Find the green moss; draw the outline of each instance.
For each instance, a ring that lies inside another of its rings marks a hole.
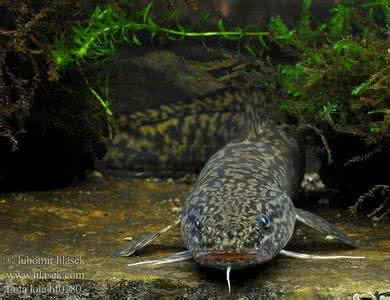
[[[280,75],[282,86],[288,91],[289,97],[282,107],[301,122],[313,124],[318,126],[324,122],[335,128],[343,127],[348,128],[363,135],[376,135],[380,139],[378,134],[382,127],[377,115],[369,112],[379,112],[384,109],[389,108],[390,104],[386,99],[390,94],[390,47],[388,28],[388,16],[390,1],[369,1],[363,5],[358,4],[353,1],[342,1],[332,10],[332,14],[328,21],[323,24],[313,24],[307,12],[308,8],[304,6],[303,21],[299,22],[295,28],[289,30],[280,18],[272,18],[269,28],[279,47],[284,48],[293,46],[298,54],[298,62],[293,65],[284,65],[280,67]]]
[[[370,133],[380,133],[383,129],[383,122],[372,122],[368,124],[368,129]]]

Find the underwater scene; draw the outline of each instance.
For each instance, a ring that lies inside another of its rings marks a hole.
[[[0,0],[0,299],[361,299],[390,300],[390,0],[82,0]]]

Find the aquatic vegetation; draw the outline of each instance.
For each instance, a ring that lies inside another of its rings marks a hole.
[[[328,21],[322,24],[316,24],[311,20],[308,12],[311,1],[304,1],[304,7],[301,20],[293,29],[289,29],[280,18],[276,17],[271,20],[269,27],[274,41],[281,48],[290,47],[290,51],[295,53],[297,60],[296,64],[280,66],[280,79],[283,86],[288,92],[290,96],[282,108],[296,117],[301,123],[318,124],[324,121],[335,128],[352,126],[363,136],[370,134],[376,134],[386,129],[382,121],[378,121],[378,116],[383,109],[390,107],[387,98],[390,94],[390,71],[389,34],[388,30],[390,5],[390,1],[369,1],[363,5],[359,4],[355,1],[342,1],[332,10],[332,14]]]
[[[238,27],[231,31],[227,30],[222,19],[217,22],[217,31],[195,32],[189,30],[181,25],[174,11],[166,20],[157,21],[152,14],[153,2],[150,2],[145,8],[138,10],[133,8],[126,12],[115,6],[108,6],[104,8],[97,6],[86,24],[80,23],[76,23],[55,42],[52,52],[53,58],[58,71],[62,71],[68,68],[78,66],[87,61],[97,61],[106,59],[112,56],[115,52],[118,44],[124,43],[131,44],[135,46],[142,46],[148,34],[151,42],[157,38],[161,39],[166,38],[172,40],[188,38],[202,38],[219,37],[228,40],[239,42],[244,39],[254,39],[258,40],[257,44],[265,45],[263,38],[269,33],[258,31],[246,31]],[[110,99],[104,99],[92,86],[88,84],[88,88],[102,106],[109,117],[112,115],[110,108]],[[254,56],[257,56],[253,49],[249,44],[245,44],[243,48]]]
[[[281,106],[282,110],[296,118],[301,125],[309,124],[321,129],[327,138],[335,132],[352,135],[366,142],[369,147],[347,158],[336,155],[336,160],[341,158],[343,164],[349,161],[359,161],[352,158],[371,153],[374,146],[386,150],[389,144],[389,100],[389,0],[370,0],[362,4],[357,1],[341,1],[334,7],[328,20],[319,24],[311,16],[312,0],[303,0],[301,17],[293,28],[289,28],[279,16],[273,16],[266,31],[250,30],[224,24],[222,20],[215,23],[215,30],[209,30],[205,27],[198,30],[193,30],[173,12],[164,18],[156,14],[151,3],[142,9],[133,8],[128,10],[114,2],[109,6],[98,6],[89,17],[84,15],[69,22],[67,30],[56,30],[56,42],[52,31],[45,47],[36,46],[29,48],[14,48],[23,49],[32,57],[39,57],[39,67],[46,67],[39,74],[43,78],[47,73],[48,81],[54,81],[65,78],[65,73],[82,68],[84,62],[99,62],[110,57],[121,43],[129,43],[137,47],[149,44],[151,40],[157,43],[173,40],[214,38],[240,45],[254,56],[261,57],[260,51],[251,47],[253,42],[264,48],[264,53],[271,54],[266,51],[280,48],[289,54],[294,63],[279,66],[279,79],[288,94]],[[256,82],[263,82],[262,78],[257,77],[256,72],[249,72],[243,68],[238,68],[231,72],[222,73],[221,80],[231,83],[233,78],[243,88],[259,86]],[[90,78],[91,84],[87,83],[86,89],[96,98],[96,102],[105,113],[104,119],[108,120],[111,114],[109,97]],[[35,19],[42,27],[46,24],[43,20],[52,16],[43,13]],[[31,27],[17,30],[29,30],[20,41],[22,47],[25,40],[29,40]],[[16,36],[11,29],[5,36]],[[3,135],[7,136],[7,131],[2,129]]]
[[[375,194],[380,198],[376,198],[368,190],[379,186],[388,189],[389,181],[376,170],[389,163],[390,131],[389,112],[390,100],[390,1],[367,1],[363,4],[352,0],[339,2],[333,9],[330,17],[325,23],[316,24],[306,12],[302,14],[304,22],[298,22],[294,29],[290,29],[278,18],[273,18],[269,26],[273,33],[274,42],[282,49],[286,49],[296,56],[296,62],[291,65],[283,65],[279,67],[280,81],[290,96],[282,105],[282,109],[297,119],[299,123],[313,125],[321,129],[329,141],[335,159],[332,165],[322,164],[320,174],[326,185],[338,188],[353,195],[352,200],[361,195],[353,207],[353,211],[373,211],[367,215],[375,223],[380,221],[388,212],[388,194]],[[308,5],[312,1],[304,1]]]
[[[283,65],[280,70],[280,78],[284,87],[292,97],[282,108],[294,115],[303,123],[316,122],[318,115],[324,120],[332,120],[332,124],[345,125],[351,121],[355,122],[358,118],[348,119],[350,107],[354,113],[368,102],[371,95],[381,93],[381,99],[375,99],[375,105],[370,105],[370,110],[383,109],[383,96],[388,93],[389,69],[388,36],[390,5],[388,0],[370,0],[363,4],[352,1],[342,1],[333,8],[331,16],[325,23],[315,24],[311,17],[312,0],[303,0],[301,17],[293,29],[289,29],[279,16],[272,17],[268,26],[269,32],[247,31],[237,26],[234,30],[227,30],[221,18],[217,24],[217,31],[193,32],[181,25],[178,16],[174,13],[160,21],[152,14],[153,2],[150,2],[144,9],[132,9],[129,13],[115,6],[97,7],[87,22],[74,24],[54,45],[53,56],[58,70],[89,61],[105,59],[114,54],[119,43],[127,43],[140,47],[148,40],[167,38],[172,40],[188,38],[201,38],[218,37],[239,42],[243,40],[256,38],[265,49],[269,49],[269,45],[275,44],[282,48],[286,47],[298,57],[298,62],[294,65]],[[323,110],[328,104],[340,106],[338,111],[333,113],[332,119],[325,116]],[[243,48],[256,57],[256,50],[248,43]],[[107,106],[100,96],[94,93],[97,99],[107,111]],[[366,126],[365,132],[372,132]]]
[[[332,117],[333,114],[337,113],[337,109],[338,105],[337,103],[332,103],[328,102],[327,104],[323,106],[322,111],[320,111],[320,115],[321,119],[327,120],[329,122],[333,122]]]
[[[119,43],[130,43],[140,47],[143,44],[142,40],[139,36],[149,33],[151,40],[163,36],[170,39],[182,39],[187,37],[194,38],[221,37],[225,39],[237,41],[249,37],[254,37],[258,39],[263,43],[263,36],[269,35],[267,32],[245,31],[238,27],[231,31],[226,29],[222,19],[220,19],[217,25],[217,31],[197,32],[190,31],[179,23],[179,19],[175,18],[176,25],[167,24],[166,26],[153,18],[151,9],[154,2],[150,2],[143,10],[136,10],[128,15],[122,11],[111,6],[104,8],[97,6],[94,12],[91,16],[87,24],[76,24],[71,27],[71,32],[67,38],[63,37],[57,41],[53,51],[53,56],[58,68],[64,68],[73,64],[79,64],[87,60],[103,59],[112,55]],[[248,51],[254,51],[248,46]]]
[[[263,37],[268,35],[268,32],[252,31],[246,31],[237,26],[234,30],[227,30],[222,19],[219,20],[216,31],[198,32],[191,31],[181,25],[175,13],[168,17],[168,21],[164,20],[158,21],[153,17],[152,12],[153,2],[150,2],[146,7],[140,10],[135,9],[128,14],[116,7],[112,6],[108,6],[104,8],[97,6],[86,24],[82,23],[76,23],[55,42],[52,53],[54,62],[56,63],[57,70],[62,71],[67,68],[74,66],[78,66],[87,61],[103,60],[112,56],[115,52],[118,45],[122,43],[128,43],[138,46],[142,46],[148,34],[152,43],[154,39],[161,38],[167,38],[171,40],[190,38],[201,38],[220,37],[224,39],[238,42],[244,39],[251,39],[255,38],[261,45],[265,45]],[[112,114],[109,108],[110,99],[103,99],[96,90],[88,84],[88,88],[105,110],[108,116]],[[257,55],[249,44],[245,44],[243,48],[254,56]]]

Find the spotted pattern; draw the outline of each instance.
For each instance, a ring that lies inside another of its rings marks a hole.
[[[191,192],[186,199],[182,217],[182,236],[187,248],[192,251],[197,262],[209,267],[224,268],[228,265],[240,268],[261,263],[270,259],[283,249],[292,236],[295,224],[295,212],[292,200],[295,196],[304,171],[304,154],[297,140],[279,127],[268,125],[261,129],[261,135],[255,138],[236,140],[228,144],[210,158],[201,172]],[[217,252],[232,252],[251,253],[255,251],[257,255],[248,255],[248,259],[229,260],[203,259],[201,254],[208,251]],[[256,221],[261,214],[268,217],[271,222],[269,227],[262,226]]]
[[[175,170],[200,169],[211,155],[228,142],[239,135],[244,126],[245,118],[243,114],[245,103],[251,95],[246,91],[232,90],[228,89],[217,93],[187,102],[179,102],[169,105],[162,105],[156,109],[150,109],[133,113],[127,116],[122,116],[119,125],[119,133],[114,137],[113,145],[105,157],[105,161],[110,167],[145,170]],[[120,164],[116,163],[119,159]]]

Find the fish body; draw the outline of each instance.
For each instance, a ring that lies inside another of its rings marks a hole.
[[[211,155],[234,138],[238,137],[245,124],[245,101],[248,97],[248,92],[244,90],[225,89],[188,101],[178,101],[172,104],[165,104],[155,108],[138,111],[123,116],[118,126],[120,132],[115,137],[113,143],[104,159],[106,165],[110,168],[124,168],[134,171],[144,171],[158,173],[166,173],[178,171],[194,171],[199,172]]]
[[[296,137],[291,136],[280,126],[263,125],[252,134],[230,142],[211,157],[202,170],[191,192],[186,199],[183,211],[181,226],[182,237],[186,246],[193,254],[195,260],[201,265],[214,268],[225,269],[229,266],[235,269],[256,265],[270,260],[284,248],[292,236],[296,220],[296,212],[292,201],[296,196],[304,171],[304,152]]]
[[[364,258],[356,256],[323,256],[295,253],[284,249],[293,234],[296,221],[299,221],[317,230],[330,235],[351,246],[357,247],[358,243],[351,240],[336,227],[320,217],[301,209],[294,207],[293,201],[297,194],[304,172],[304,152],[300,135],[284,126],[275,124],[269,119],[263,118],[262,122],[258,122],[258,115],[254,112],[256,105],[247,106],[246,125],[239,136],[212,155],[203,168],[192,190],[186,198],[181,216],[164,229],[147,235],[130,243],[123,249],[115,252],[113,256],[130,256],[176,225],[181,223],[182,238],[187,250],[162,259],[144,261],[128,264],[132,266],[148,264],[157,265],[193,259],[202,266],[226,270],[227,280],[230,288],[229,276],[232,269],[241,269],[258,265],[266,262],[278,255],[304,259],[327,259]],[[257,95],[253,94],[256,103],[264,103],[257,100]]]

